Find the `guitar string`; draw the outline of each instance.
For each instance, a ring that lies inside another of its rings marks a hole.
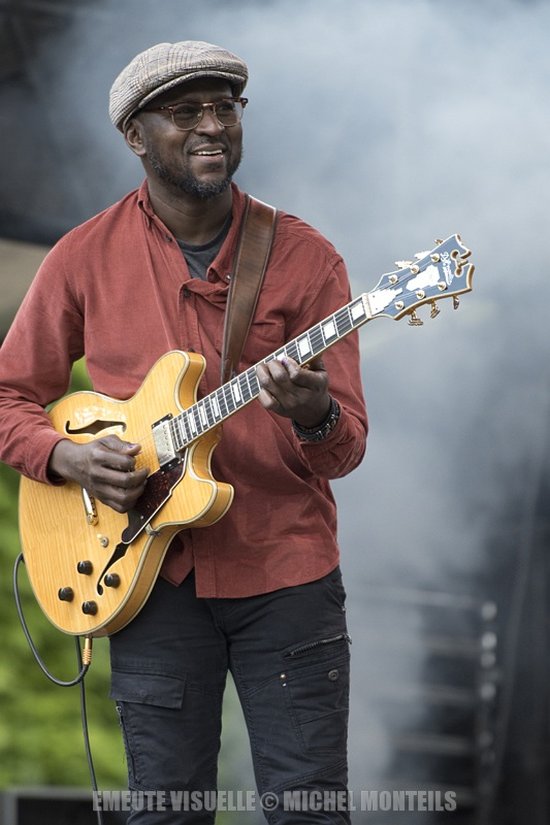
[[[184,415],[188,416],[193,411],[197,411],[201,404],[205,408],[205,401],[216,397],[219,403],[219,393],[228,410],[227,415],[223,414],[219,421],[209,422],[207,413],[205,413],[208,423],[206,427],[201,423],[202,431],[183,446],[190,447],[192,443],[256,399],[259,394],[259,390],[243,403],[235,400],[234,393],[229,389],[230,397],[233,408],[230,409],[226,399],[226,394],[230,386],[236,382],[240,384],[240,380],[259,365],[274,359],[276,353],[287,351],[292,347],[298,352],[298,340],[304,336],[308,336],[314,351],[300,363],[305,363],[309,358],[316,357],[370,319],[362,317],[359,324],[352,319],[350,310],[351,306],[361,300],[361,295],[347,304],[317,324],[300,334],[283,346],[271,353],[263,359],[242,372],[237,376],[196,401],[188,408],[176,414],[172,421]],[[146,450],[155,450],[155,444],[152,432],[135,435],[135,443],[139,443],[142,447],[142,451],[138,455],[142,460],[138,463],[142,466],[147,463],[144,454]],[[335,319],[338,337],[327,346],[320,327]],[[338,331],[338,326],[343,327],[345,323],[347,326],[342,333]]]
[[[237,381],[241,390],[240,379],[260,364],[267,363],[275,357],[275,353],[288,351],[293,345],[298,353],[298,342],[301,337],[308,336],[314,349],[314,354],[297,363],[304,363],[310,358],[321,354],[367,321],[384,314],[379,312],[357,323],[351,317],[351,306],[362,299],[361,295],[317,324],[297,336],[285,345],[252,366],[194,403],[188,408],[177,413],[172,421],[179,419],[183,422],[182,430],[185,426],[184,414],[188,419],[191,412],[196,421],[195,411],[200,413],[200,404],[205,411],[206,427],[201,422],[202,432],[198,432],[190,441],[185,433],[185,448],[190,446],[197,440],[257,398],[259,391],[243,402],[236,401],[230,388],[233,409],[229,409],[226,398],[226,390]],[[136,434],[135,443],[139,443],[142,447],[139,466],[143,466],[147,463],[145,453],[151,451],[156,454],[155,441],[152,432]],[[219,392],[228,410],[227,414],[222,414],[219,421],[210,422],[206,408],[206,401],[209,400],[211,409],[214,396],[219,405]],[[383,289],[393,289],[406,283],[414,276],[407,268],[388,273],[382,277],[388,279],[395,274],[397,277],[396,281]],[[336,323],[338,337],[326,345],[321,328],[333,319]],[[424,298],[423,303],[442,298],[451,297],[450,292],[445,292]],[[351,322],[351,327],[340,334],[338,328],[340,322]],[[250,379],[246,382],[250,386]]]

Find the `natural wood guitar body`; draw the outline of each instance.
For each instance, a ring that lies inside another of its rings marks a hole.
[[[260,388],[255,364],[198,401],[195,394],[206,363],[201,355],[174,351],[163,356],[150,371],[139,391],[129,400],[119,401],[91,392],[77,393],[56,404],[49,415],[58,432],[81,443],[113,432],[126,441],[143,445],[137,466],[150,468],[146,489],[131,513],[122,515],[93,500],[75,483],[54,487],[22,478],[20,497],[20,527],[25,561],[34,592],[44,612],[58,628],[70,634],[94,636],[108,635],[124,627],[142,607],[151,590],[171,540],[184,527],[206,527],[221,518],[232,503],[233,487],[214,480],[210,467],[211,454],[220,437],[220,424],[259,396]],[[415,310],[429,303],[431,318],[440,314],[435,302],[451,297],[456,308],[461,294],[470,292],[474,267],[468,260],[470,253],[458,235],[452,235],[429,252],[416,253],[416,261],[398,261],[398,270],[383,275],[373,291],[359,296],[266,357],[261,363],[288,356],[302,366],[375,317],[403,318],[408,315],[412,326],[423,324]]]
[[[230,506],[233,496],[232,486],[214,481],[210,467],[211,454],[221,435],[219,426],[188,447],[183,464],[162,475],[172,492],[150,523],[125,549],[124,555],[109,564],[128,524],[128,515],[119,514],[99,501],[86,502],[81,487],[74,483],[52,486],[21,478],[19,517],[25,563],[35,595],[43,610],[58,628],[70,634],[99,636],[113,633],[129,622],[146,601],[171,540],[185,526],[206,526],[218,520]],[[124,402],[91,392],[81,392],[68,396],[53,407],[49,415],[56,430],[77,442],[83,442],[115,432],[123,440],[142,444],[143,448],[137,459],[138,467],[148,466],[153,474],[160,469],[150,426],[171,412],[174,416],[195,403],[197,386],[206,365],[203,356],[175,351],[165,355],[155,364],[136,395]],[[96,613],[83,613],[85,603],[97,605]],[[105,586],[105,575],[115,576],[109,580],[117,586]],[[64,587],[66,597],[72,590],[72,600],[59,598]]]

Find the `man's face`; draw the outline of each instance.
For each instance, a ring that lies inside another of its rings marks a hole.
[[[139,121],[142,137],[142,160],[149,176],[154,177],[173,194],[185,193],[203,199],[215,196],[226,190],[240,163],[242,152],[242,127],[240,123],[227,128],[219,124],[211,109],[205,109],[198,125],[190,131],[181,131],[174,126],[169,111],[147,111],[147,107],[135,117]],[[151,108],[191,101],[201,103],[214,102],[233,96],[230,84],[220,79],[206,78],[188,82],[158,97],[150,104]]]

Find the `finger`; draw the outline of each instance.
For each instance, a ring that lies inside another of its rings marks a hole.
[[[285,363],[290,381],[296,386],[305,388],[316,391],[322,389],[326,386],[327,379],[323,364],[320,358],[313,360],[310,365],[304,367],[299,365],[292,359],[285,359]]]
[[[123,453],[129,455],[137,455],[141,450],[141,446],[140,444],[124,441],[114,434],[98,439],[98,443],[102,444],[108,449],[114,452]]]
[[[92,474],[92,481],[95,489],[106,491],[110,489],[125,490],[133,490],[143,486],[149,472],[145,469],[131,472],[118,471],[108,468],[102,467],[100,471]]]
[[[118,473],[129,473],[135,470],[135,457],[132,455],[128,455],[121,452],[117,452],[100,447],[92,452],[92,460],[93,464],[99,467],[112,470]]]
[[[115,510],[120,513],[124,513],[133,508],[143,492],[139,487],[133,490],[123,490],[119,488],[108,488],[100,494],[98,496],[103,502]]]
[[[289,372],[283,361],[284,360],[274,359],[262,365],[263,369],[261,374],[266,378],[266,384],[270,379],[273,381],[278,383],[289,380]]]
[[[321,354],[312,359],[309,364],[309,368],[313,371],[326,371],[324,363]]]
[[[279,400],[281,393],[287,393],[293,391],[293,385],[284,366],[280,363],[270,362],[262,366],[257,369],[257,375],[261,390],[265,391],[263,397],[265,401],[269,400],[268,396],[270,395]]]
[[[266,409],[275,411],[283,407],[277,397],[271,393],[268,389],[262,388],[259,393],[258,398],[263,407]]]

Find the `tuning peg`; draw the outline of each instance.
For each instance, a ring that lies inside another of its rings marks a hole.
[[[439,245],[443,243],[443,240],[438,238],[436,238],[435,241],[436,245]]]
[[[408,267],[412,264],[412,260],[404,260],[400,261],[396,261],[395,264],[399,269],[404,269]]]
[[[421,260],[422,258],[426,257],[430,254],[430,250],[425,251],[416,253],[415,252],[415,257],[417,260]]]
[[[419,326],[423,325],[424,322],[416,315],[416,311],[414,310],[410,313],[409,325],[414,326]]]
[[[430,317],[433,319],[437,317],[440,313],[440,309],[436,305],[435,301],[431,301],[430,304],[431,309],[430,313]]]
[[[455,295],[453,297],[453,307],[455,310],[458,309],[460,302],[459,297]]]

